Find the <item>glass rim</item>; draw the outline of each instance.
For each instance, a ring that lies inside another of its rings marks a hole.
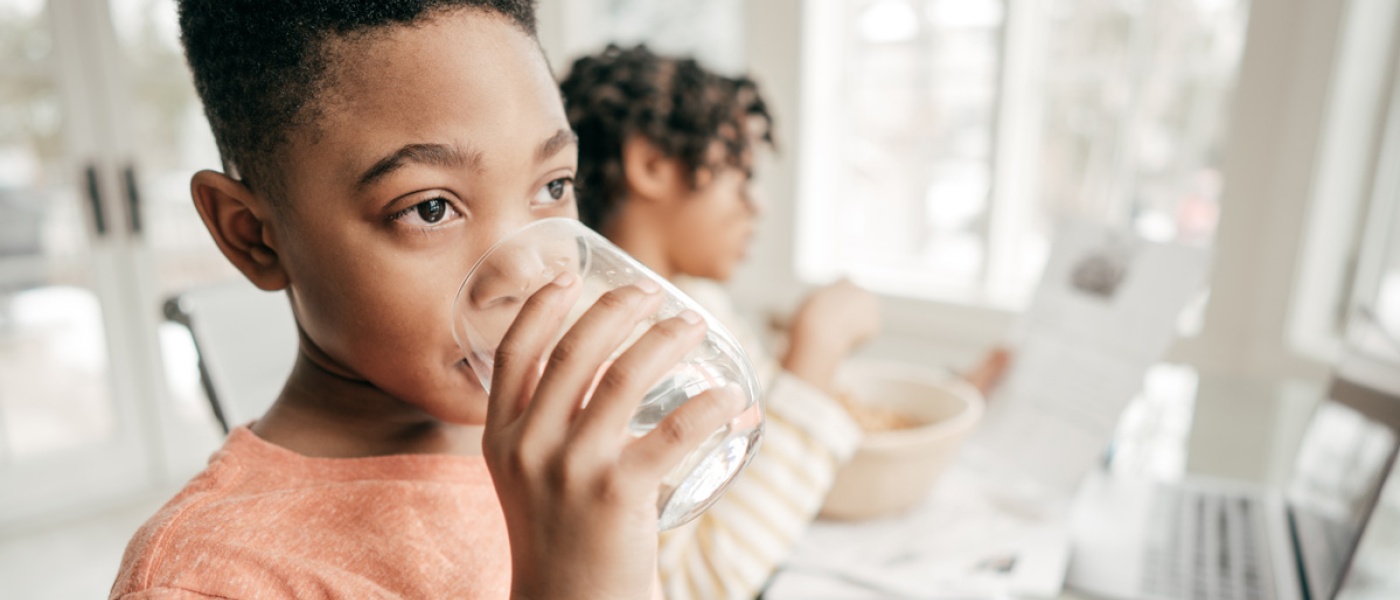
[[[749,364],[753,364],[745,349],[723,323],[702,305],[676,287],[674,283],[654,272],[630,254],[578,219],[569,217],[549,217],[536,220],[508,233],[491,245],[477,260],[463,277],[453,299],[449,317],[453,339],[464,355],[470,354],[474,345],[470,339],[463,339],[461,335],[470,335],[471,332],[459,332],[458,321],[464,294],[477,271],[487,259],[504,245],[519,238],[524,234],[557,225],[588,238],[589,256],[585,265],[592,262],[592,253],[600,249],[612,252],[644,273],[651,273],[651,279],[659,285],[665,294],[676,297],[689,309],[698,311],[707,324],[707,336],[714,336],[723,342]],[[740,384],[755,403],[762,405],[763,401],[756,367],[751,366]],[[472,360],[470,356],[462,356],[471,365]],[[478,381],[482,386],[486,387],[485,381]]]

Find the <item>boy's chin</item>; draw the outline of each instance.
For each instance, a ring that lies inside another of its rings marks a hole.
[[[482,384],[476,372],[465,358],[457,363],[457,370],[464,383],[462,385],[470,390],[484,399],[488,394],[486,386]]]
[[[449,397],[436,399],[438,404],[449,407],[453,418],[443,419],[454,423],[466,425],[478,425],[484,423],[485,416],[489,399],[489,395],[480,382],[478,378],[466,361],[458,362],[451,393]]]
[[[471,426],[479,426],[485,423],[487,408],[487,395],[483,392],[477,391],[469,397],[461,397],[455,394],[451,397],[431,399],[431,406],[421,406],[421,408],[442,422],[454,425]]]

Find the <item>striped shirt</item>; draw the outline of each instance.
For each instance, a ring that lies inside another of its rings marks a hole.
[[[674,283],[718,318],[732,332],[758,368],[765,395],[766,421],[765,435],[759,453],[721,499],[697,520],[662,534],[658,558],[662,584],[667,600],[753,599],[790,552],[821,507],[838,467],[850,458],[861,438],[861,431],[840,405],[820,390],[778,368],[776,362],[763,349],[757,336],[739,317],[723,287],[713,281],[678,277]]]

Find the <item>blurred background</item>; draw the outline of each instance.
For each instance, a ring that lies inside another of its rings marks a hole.
[[[694,54],[712,69],[755,76],[777,117],[778,152],[758,167],[766,210],[753,256],[733,288],[756,320],[784,312],[808,288],[845,275],[882,295],[887,331],[866,353],[928,364],[961,366],[1007,333],[1033,291],[1057,220],[1073,217],[1125,227],[1148,239],[1210,246],[1215,256],[1210,285],[1181,317],[1179,341],[1124,418],[1114,467],[1171,478],[1208,455],[1213,474],[1277,481],[1286,469],[1273,450],[1290,445],[1301,422],[1283,417],[1254,424],[1228,447],[1193,447],[1191,427],[1219,427],[1243,407],[1305,402],[1314,397],[1358,307],[1368,307],[1389,327],[1400,331],[1400,4],[1391,0],[908,0],[541,0],[540,41],[557,72],[607,43],[647,43],[657,51]],[[164,318],[161,307],[172,294],[237,277],[208,238],[188,197],[189,175],[218,165],[218,156],[181,55],[173,0],[0,0],[0,596],[69,598],[103,595],[133,529],[204,463],[223,437],[204,397],[189,332]]]

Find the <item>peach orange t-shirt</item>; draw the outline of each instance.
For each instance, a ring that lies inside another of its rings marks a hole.
[[[434,598],[503,599],[509,597],[510,563],[507,530],[487,468],[482,457],[408,455],[347,459],[308,458],[267,442],[245,427],[234,430],[207,467],[140,529],[129,544],[110,597],[116,599],[193,598]]]

